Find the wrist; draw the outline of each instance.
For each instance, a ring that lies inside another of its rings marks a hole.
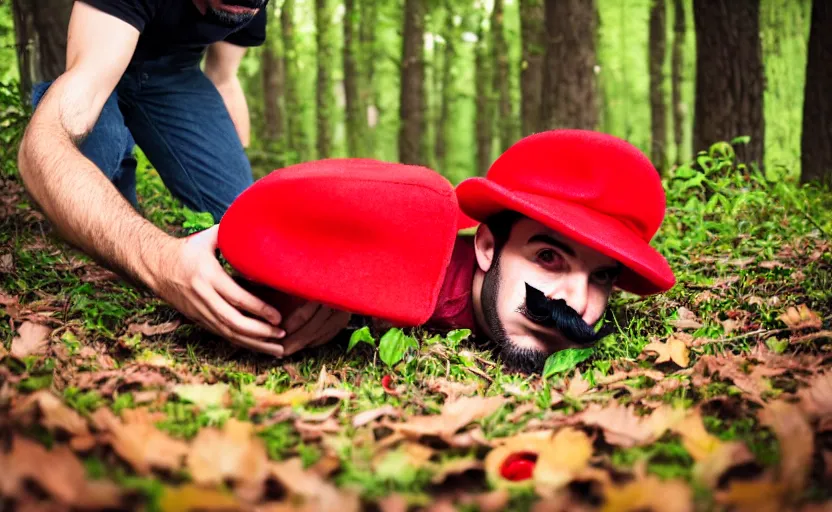
[[[144,243],[140,244],[137,253],[137,260],[134,267],[137,278],[149,288],[154,294],[159,295],[161,289],[173,262],[172,259],[181,240],[162,232],[153,237],[146,237]]]

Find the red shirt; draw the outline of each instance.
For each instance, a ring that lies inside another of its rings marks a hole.
[[[436,307],[431,317],[427,322],[427,326],[443,329],[451,329],[466,328],[475,331],[476,327],[473,304],[472,287],[476,264],[473,236],[457,236],[452,256],[440,292]]]

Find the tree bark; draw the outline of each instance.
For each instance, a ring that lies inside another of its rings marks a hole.
[[[651,129],[651,159],[654,165],[661,174],[666,168],[666,144],[667,138],[666,115],[666,108],[664,90],[664,75],[663,70],[666,48],[666,27],[665,0],[652,0],[649,23],[649,57],[650,79]]]
[[[560,128],[597,129],[599,117],[597,82],[595,74],[596,58],[596,35],[598,19],[594,0],[545,0],[545,20],[547,40],[543,103],[544,126],[548,129]]]
[[[364,144],[369,155],[373,155],[375,144],[374,140],[375,126],[377,124],[379,103],[377,90],[374,85],[375,66],[376,62],[375,36],[377,28],[378,12],[375,0],[360,0],[360,49],[359,53],[362,79],[360,83],[360,100],[363,110],[363,116],[366,127]]]
[[[505,151],[513,142],[513,124],[510,94],[508,47],[504,30],[504,17],[503,0],[494,0],[494,6],[491,19],[491,27],[493,42],[493,58],[496,63],[496,70],[493,76],[494,83],[493,89],[498,99],[498,108],[499,148],[500,152]]]
[[[287,150],[293,154],[290,164],[309,159],[309,151],[306,134],[303,125],[303,111],[298,92],[298,79],[299,73],[297,63],[297,57],[294,40],[294,0],[284,0],[281,10],[281,30],[283,42],[283,53],[285,80],[286,125],[287,129]]]
[[[261,62],[263,85],[265,130],[264,131],[264,138],[272,151],[277,151],[281,156],[280,166],[286,165],[282,160],[283,147],[282,147],[285,135],[285,114],[282,100],[284,95],[285,81],[282,56],[279,50],[274,48],[275,44],[267,41],[261,54]]]
[[[26,95],[30,95],[33,85],[41,82],[54,80],[64,72],[66,65],[66,48],[68,24],[73,2],[72,0],[13,0],[12,4],[18,60],[22,89]]]
[[[541,109],[543,78],[543,67],[545,56],[544,25],[544,17],[543,0],[520,0],[520,15],[522,39],[522,62],[520,75],[521,87],[521,118],[522,137],[543,130],[541,120]]]
[[[315,16],[316,28],[317,60],[316,109],[317,158],[328,158],[331,154],[332,129],[331,127],[333,99],[332,82],[330,71],[333,59],[332,41],[329,35],[332,19],[332,13],[329,0],[316,0]]]
[[[454,98],[452,70],[455,57],[457,32],[453,22],[453,14],[450,1],[445,1],[445,22],[443,32],[443,38],[445,42],[445,47],[441,77],[441,87],[439,113],[437,120],[435,134],[435,152],[437,165],[442,172],[448,170],[447,154],[448,138],[448,126],[451,104]]]
[[[721,141],[729,141],[738,136],[751,136],[749,144],[737,147],[737,154],[740,160],[762,166],[764,155],[764,128],[763,103],[764,81],[759,23],[760,0],[694,0],[693,5],[697,43],[696,94],[694,121],[694,151],[707,150],[711,144]]]
[[[672,49],[671,95],[673,118],[673,134],[676,151],[675,164],[680,165],[682,159],[683,127],[684,115],[681,89],[682,85],[683,53],[686,30],[685,9],[683,0],[674,0],[674,37]]]
[[[344,86],[346,109],[347,148],[349,157],[357,157],[363,155],[364,132],[366,127],[366,116],[361,115],[364,111],[361,100],[359,83],[361,79],[358,67],[355,46],[357,42],[355,35],[359,13],[355,6],[355,0],[344,0],[345,12],[343,22],[343,52]]]
[[[491,155],[492,149],[494,116],[491,87],[493,71],[485,32],[482,26],[481,20],[479,20],[475,52],[476,82],[475,87],[477,158],[477,172],[481,175],[485,175],[491,164]]]
[[[420,0],[405,0],[403,42],[401,70],[400,112],[399,147],[399,159],[401,163],[424,165],[425,159],[422,153],[423,147],[423,135],[425,131],[424,68],[424,52],[423,48],[424,26],[424,3]]]
[[[812,8],[805,90],[802,135],[801,162],[802,166],[801,183],[818,182],[832,187],[832,95],[832,65],[832,5],[823,0],[814,0]]]

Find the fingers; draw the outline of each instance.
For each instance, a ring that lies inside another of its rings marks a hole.
[[[323,310],[323,306],[319,303],[315,302],[307,302],[289,314],[283,323],[282,327],[286,330],[288,336],[291,336],[301,328],[305,326],[317,315],[321,314]]]
[[[332,316],[334,312],[331,308],[322,307],[316,315],[308,322],[301,327],[294,333],[288,336],[283,343],[284,347],[284,354],[290,355],[308,346],[317,340],[316,335]]]
[[[279,339],[285,337],[285,330],[253,318],[246,317],[224,300],[219,293],[209,286],[202,285],[194,288],[213,315],[220,323],[236,335],[241,335],[250,338],[268,338]]]
[[[330,342],[334,338],[342,331],[348,327],[351,317],[351,313],[340,311],[336,311],[335,313],[322,328],[320,332],[315,335],[316,341],[308,346],[311,348],[315,348]]]
[[[214,286],[218,293],[232,305],[267,320],[275,326],[280,325],[282,317],[278,310],[242,287],[230,276],[220,268],[221,272],[217,276]]]

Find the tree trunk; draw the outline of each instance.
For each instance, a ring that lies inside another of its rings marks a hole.
[[[475,62],[476,71],[475,98],[476,109],[477,171],[480,175],[485,175],[491,164],[491,157],[494,115],[491,98],[492,94],[491,85],[492,70],[489,49],[481,21],[478,25]]]
[[[596,58],[596,34],[598,19],[594,0],[546,0],[545,9],[545,20],[547,40],[543,103],[544,126],[548,129],[561,128],[596,129],[599,121],[597,82],[595,74]]]
[[[363,116],[366,127],[364,144],[369,155],[374,153],[375,144],[374,139],[375,127],[377,123],[379,103],[377,96],[377,90],[374,85],[374,81],[376,59],[375,38],[378,15],[376,0],[360,0],[360,53],[359,51],[362,78],[361,82],[360,103],[364,109]]]
[[[755,162],[762,168],[764,153],[764,130],[763,101],[764,81],[759,23],[760,0],[694,0],[693,5],[697,44],[696,91],[694,122],[694,152],[708,149],[711,144],[721,141],[729,141],[738,136],[751,136],[749,144],[736,148],[739,159],[749,163]]]
[[[12,9],[14,21],[19,70],[22,88],[26,95],[31,95],[32,86],[40,82],[54,80],[64,72],[66,64],[66,48],[68,24],[73,4],[73,0],[12,0]]]
[[[425,161],[422,150],[425,125],[424,76],[424,52],[423,48],[424,26],[424,3],[420,0],[406,0],[404,14],[403,47],[401,69],[400,112],[399,149],[399,159],[401,163],[423,165]]]
[[[543,79],[543,66],[545,55],[543,0],[520,0],[520,15],[522,38],[522,61],[520,77],[521,83],[521,117],[522,137],[542,130],[541,115],[541,107]]]
[[[286,163],[282,161],[284,135],[285,131],[285,114],[282,99],[284,95],[285,81],[282,56],[274,47],[275,43],[266,42],[261,55],[261,64],[263,84],[265,132],[264,138],[271,151],[275,151],[282,156],[278,163],[281,168]]]
[[[802,135],[801,162],[802,166],[801,183],[816,181],[832,187],[832,97],[830,93],[832,89],[832,22],[832,6],[826,0],[814,0],[812,8],[805,90]]]
[[[364,111],[361,101],[359,89],[359,84],[361,77],[357,66],[355,29],[358,24],[358,17],[359,13],[355,6],[355,0],[344,0],[345,12],[343,22],[343,52],[344,86],[346,109],[346,129],[348,156],[353,157],[363,156],[364,131],[366,126],[366,116],[362,115]]]
[[[683,0],[674,0],[674,37],[672,49],[672,67],[671,84],[672,90],[671,95],[673,118],[673,132],[676,155],[675,164],[680,165],[682,158],[683,130],[684,116],[681,87],[682,87],[683,53],[686,30],[685,11]]]
[[[332,131],[331,127],[333,98],[332,81],[330,73],[333,57],[332,41],[329,35],[332,19],[332,12],[328,0],[316,0],[315,16],[316,28],[317,60],[316,111],[317,155],[318,159],[330,157],[331,151]]]
[[[512,112],[510,94],[508,46],[504,31],[504,17],[503,0],[495,0],[491,20],[491,30],[494,43],[493,50],[493,61],[497,64],[495,73],[493,77],[494,83],[493,89],[498,99],[498,108],[499,148],[500,152],[504,151],[514,142]]]
[[[285,0],[281,9],[281,30],[283,41],[283,51],[285,82],[285,93],[287,140],[287,150],[294,154],[289,163],[304,161],[309,159],[309,150],[305,131],[303,125],[303,112],[298,90],[298,82],[299,72],[297,64],[297,57],[294,39],[294,0]]]
[[[454,98],[452,68],[455,57],[457,32],[453,22],[453,13],[451,9],[451,2],[445,1],[445,23],[443,33],[445,44],[441,81],[441,91],[439,113],[436,125],[435,154],[438,168],[443,172],[448,170],[447,149],[449,137],[448,125],[449,121],[451,104]]]
[[[649,57],[650,79],[651,129],[651,159],[654,165],[661,174],[666,169],[666,142],[667,138],[665,97],[664,92],[664,79],[663,68],[666,48],[666,27],[665,0],[652,0],[649,24]]]

